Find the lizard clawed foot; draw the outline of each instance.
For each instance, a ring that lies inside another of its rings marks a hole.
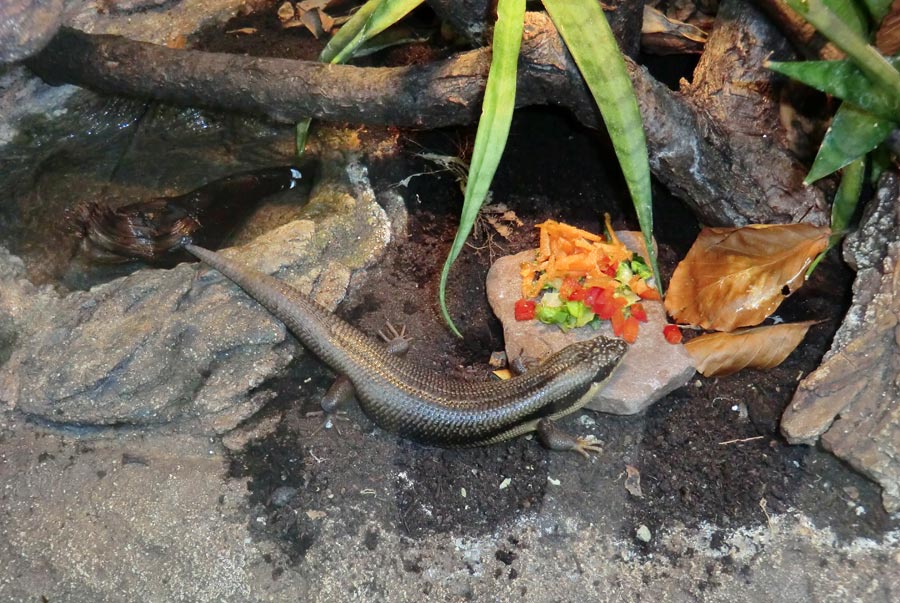
[[[514,374],[519,375],[525,374],[529,370],[541,363],[539,358],[525,354],[525,350],[521,348],[519,356],[509,362],[509,368]]]
[[[345,411],[328,411],[320,410],[318,411],[310,411],[305,414],[305,418],[324,417],[324,419],[319,427],[310,434],[310,437],[314,436],[319,433],[322,429],[330,429],[334,428],[335,432],[340,436],[342,435],[336,423],[337,420],[345,421],[350,420]]]
[[[580,454],[585,458],[590,458],[588,452],[597,454],[602,453],[603,449],[599,445],[599,441],[591,435],[587,437],[575,437],[575,443],[571,450]]]
[[[380,329],[377,334],[384,340],[387,345],[387,351],[392,354],[399,355],[404,355],[409,349],[412,338],[406,337],[406,326],[402,324],[399,331],[391,322],[386,322],[385,326],[389,333],[388,335]]]
[[[592,436],[584,437],[576,437],[558,427],[554,421],[545,418],[540,421],[537,426],[537,434],[540,441],[546,448],[558,451],[572,451],[581,455],[585,458],[589,458],[589,453],[601,453],[602,449],[599,445],[599,441]]]

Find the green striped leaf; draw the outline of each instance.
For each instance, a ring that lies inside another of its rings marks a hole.
[[[355,51],[368,40],[396,23],[421,4],[423,0],[371,0],[358,10],[324,48],[320,56],[321,62],[342,63],[352,58]]]
[[[865,36],[869,33],[868,20],[868,15],[866,9],[853,0],[822,0],[823,4],[851,29],[859,35]]]
[[[847,55],[872,81],[875,85],[884,87],[885,93],[900,97],[900,74],[877,49],[867,43],[865,38],[847,25],[820,0],[786,0],[787,4],[800,14],[822,34]]]
[[[864,3],[872,19],[875,24],[880,24],[881,22],[887,14],[892,4],[893,0],[863,0]]]
[[[599,2],[595,0],[544,0],[544,6],[565,42],[589,88],[604,120],[625,178],[635,209],[648,252],[651,265],[658,287],[662,290],[656,255],[652,242],[653,223],[651,185],[646,141],[639,109],[625,63]]]
[[[879,145],[897,127],[896,123],[873,115],[848,103],[843,103],[837,112],[824,138],[812,167],[804,182],[808,184],[828,175],[858,159]]]
[[[507,141],[515,103],[518,58],[524,26],[525,0],[499,0],[497,8],[498,17],[494,29],[492,45],[492,58],[468,176],[460,224],[441,273],[439,288],[439,303],[443,317],[454,334],[461,336],[446,307],[445,294],[450,269],[457,258],[471,231],[489,189]]]
[[[806,273],[807,278],[811,275],[815,268],[830,249],[840,242],[845,235],[855,212],[863,188],[866,160],[862,157],[852,162],[845,167],[841,177],[841,181],[832,204],[831,221],[831,229],[832,233],[829,239],[828,246],[814,259]]]
[[[849,60],[836,61],[770,62],[765,63],[768,68],[801,82],[811,87],[851,103],[872,113],[888,119],[900,120],[900,96],[890,95],[883,88],[872,83],[868,77]],[[896,68],[900,68],[900,56],[887,59]]]
[[[849,61],[804,61],[785,63],[771,61],[765,64],[771,70],[796,80],[816,89],[846,101],[886,119],[900,120],[900,97],[887,94],[884,89],[876,85],[855,65]],[[900,67],[900,56],[887,59],[893,66]]]

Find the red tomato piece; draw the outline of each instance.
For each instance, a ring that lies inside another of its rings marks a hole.
[[[577,280],[571,277],[566,277],[560,287],[559,292],[560,298],[565,301],[577,301],[584,298],[583,288],[577,281]],[[583,297],[576,297],[579,295]]]
[[[631,316],[635,318],[637,321],[644,322],[648,320],[647,316],[646,311],[640,303],[635,303],[630,306]]]
[[[625,318],[624,322],[622,336],[623,340],[629,343],[634,343],[637,338],[639,330],[639,321],[633,316]]]
[[[587,290],[580,285],[570,293],[568,297],[568,301],[584,301],[587,294]]]
[[[523,299],[519,299],[515,304],[514,309],[514,314],[517,321],[533,320],[535,316],[536,302]]]
[[[612,296],[609,290],[602,290],[602,291],[593,304],[592,309],[597,316],[602,320],[610,320],[616,309],[612,301]]]
[[[586,292],[584,299],[582,300],[587,307],[592,308],[597,301],[603,293],[603,289],[596,286],[591,286]]]
[[[673,324],[667,324],[663,330],[663,334],[668,343],[673,344],[677,344],[681,342],[683,336],[682,332],[678,326]]]

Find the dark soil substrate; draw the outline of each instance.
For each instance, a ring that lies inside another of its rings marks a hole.
[[[653,532],[682,523],[693,527],[705,521],[723,528],[764,524],[768,514],[795,507],[842,537],[877,536],[893,525],[881,507],[879,488],[819,449],[785,444],[778,431],[778,421],[800,378],[818,366],[847,308],[852,275],[833,253],[817,270],[810,282],[778,310],[784,320],[822,319],[785,363],[770,371],[745,371],[720,380],[697,377],[636,418],[591,414],[594,423],[578,427],[603,441],[604,453],[590,462],[569,454],[553,471],[571,490],[594,495],[621,486],[625,463],[641,471],[643,498],[627,497],[624,509],[604,509],[594,496],[565,497],[571,512],[588,523],[606,513],[619,513],[629,526],[647,525]],[[348,535],[355,535],[378,508],[393,514],[396,529],[413,539],[434,532],[487,533],[545,505],[551,454],[526,438],[483,449],[443,450],[414,445],[373,427],[356,407],[348,409],[351,421],[337,423],[341,434],[319,428],[320,419],[307,419],[332,378],[317,360],[306,358],[295,365],[280,385],[281,396],[269,411],[287,411],[276,432],[232,458],[231,476],[250,478],[250,524],[260,537],[276,539],[295,563],[318,538],[317,522],[307,518],[303,511],[338,505]],[[487,378],[489,353],[503,349],[501,326],[491,314],[484,295],[484,277],[493,258],[535,246],[534,225],[550,217],[597,231],[603,211],[611,214],[615,228],[637,228],[609,142],[600,134],[583,131],[564,115],[548,110],[517,111],[507,149],[493,185],[493,202],[507,204],[524,222],[507,241],[495,233],[467,246],[450,275],[449,308],[465,339],[454,339],[441,320],[436,302],[439,273],[454,235],[461,206],[461,194],[453,176],[446,173],[412,178],[407,188],[400,187],[409,211],[408,239],[397,241],[379,266],[357,276],[339,314],[368,333],[375,333],[386,321],[406,325],[413,339],[412,358],[435,370],[465,378]],[[408,134],[407,155],[369,166],[377,193],[387,191],[414,173],[435,171],[435,166],[413,155],[418,152],[464,155],[475,133],[474,129]],[[666,280],[700,229],[689,213],[661,187],[655,187],[655,218],[661,265]],[[280,32],[273,23],[249,16],[233,21],[226,29],[254,26],[270,33],[262,50],[235,34],[225,43],[213,35],[200,38],[199,45],[208,49],[312,58],[321,46],[296,29]],[[497,484],[510,477],[509,488],[472,489],[463,500],[457,495],[475,476],[479,482]],[[369,60],[403,64],[403,51],[393,50]],[[372,495],[387,479],[394,494],[390,504]],[[367,532],[364,546],[377,547],[378,532]],[[640,547],[653,553],[659,539]],[[421,44],[408,52],[410,61],[422,50]]]
[[[598,493],[609,487],[621,488],[624,464],[636,466],[642,475],[643,498],[628,497],[624,513],[629,525],[647,525],[653,532],[682,523],[693,527],[705,521],[723,528],[764,524],[768,514],[797,508],[843,537],[876,536],[892,525],[881,506],[879,488],[819,449],[785,444],[777,425],[799,379],[818,365],[846,309],[852,274],[833,256],[820,266],[809,283],[782,306],[778,313],[787,321],[811,318],[823,320],[784,364],[770,371],[745,371],[723,379],[695,378],[636,418],[591,414],[595,424],[577,430],[596,435],[603,443],[604,453],[591,462],[572,455],[563,462],[569,479],[583,492]],[[339,309],[342,317],[373,334],[387,321],[406,325],[413,339],[412,358],[434,370],[464,378],[487,378],[489,353],[503,349],[502,332],[484,297],[484,279],[492,257],[534,247],[534,224],[551,217],[596,231],[602,211],[610,211],[615,227],[635,227],[634,217],[623,201],[618,177],[597,136],[580,130],[558,113],[533,110],[518,113],[494,189],[494,201],[507,203],[525,223],[507,242],[497,235],[466,248],[453,271],[449,287],[450,310],[465,338],[456,340],[441,322],[435,296],[439,273],[455,231],[461,204],[460,190],[450,175],[414,177],[404,194],[410,215],[408,239],[399,241],[380,264],[355,280],[350,297]],[[319,429],[320,419],[306,419],[332,378],[315,359],[304,359],[286,376],[279,407],[288,411],[276,433],[234,457],[232,476],[250,476],[252,518],[261,513],[270,518],[260,535],[277,538],[297,561],[316,538],[316,521],[297,522],[295,510],[320,508],[326,500],[353,507],[352,500],[321,498],[383,485],[384,475],[404,474],[394,485],[397,528],[412,538],[433,532],[484,533],[542,507],[546,494],[550,453],[526,438],[485,449],[442,450],[416,445],[374,428],[357,408],[348,409],[352,421],[337,423],[342,435]],[[662,269],[667,279],[699,230],[689,214],[658,188],[656,234],[661,246]],[[413,157],[404,162],[370,166],[376,191],[385,191],[410,174],[434,169]],[[457,153],[461,132],[419,135],[409,153],[423,145],[431,152]],[[598,507],[596,500],[574,496],[568,504],[586,522],[609,512]],[[497,484],[510,477],[510,488],[470,491],[464,503],[457,495],[475,476],[479,482]],[[291,493],[289,502],[273,505],[273,493]],[[348,534],[355,534],[360,524],[346,517]],[[311,454],[326,461],[311,464]],[[649,553],[657,545],[640,545]]]

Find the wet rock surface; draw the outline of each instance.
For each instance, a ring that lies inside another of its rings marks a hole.
[[[670,392],[686,384],[695,371],[692,361],[682,345],[673,345],[666,342],[662,332],[667,319],[662,303],[644,301],[643,305],[647,312],[648,322],[642,324],[637,341],[631,345],[608,383],[586,407],[596,411],[626,415],[639,413]],[[556,325],[546,325],[536,321],[515,321],[514,304],[521,296],[520,265],[533,258],[534,250],[498,259],[492,266],[487,278],[486,290],[489,303],[502,324],[507,355],[511,361],[523,354],[527,357],[542,359],[574,342],[597,337],[613,337],[608,321],[598,330],[583,328],[564,333]],[[632,249],[644,249],[639,243],[640,233],[621,232],[618,236]]]
[[[781,428],[788,440],[794,443],[814,444],[820,437],[824,447],[882,485],[885,508],[892,512],[900,510],[900,342],[897,319],[900,314],[900,184],[896,175],[887,173],[883,178],[876,196],[869,204],[858,231],[845,240],[844,257],[858,272],[853,287],[853,302],[821,366],[803,380],[783,416]]]
[[[0,306],[8,359],[0,371],[0,397],[7,406],[33,419],[59,426],[157,428],[220,433],[233,428],[272,398],[258,388],[285,368],[299,350],[282,325],[217,272],[184,263],[171,270],[143,270],[92,289],[61,295],[49,287],[36,288],[26,280],[22,263],[8,254],[2,257],[3,295]],[[390,222],[376,201],[363,167],[354,163],[343,170],[334,167],[317,186],[305,211],[308,218],[292,221],[240,247],[224,253],[310,293],[325,306],[333,309],[344,296],[353,270],[365,267],[381,254],[390,239]]]

